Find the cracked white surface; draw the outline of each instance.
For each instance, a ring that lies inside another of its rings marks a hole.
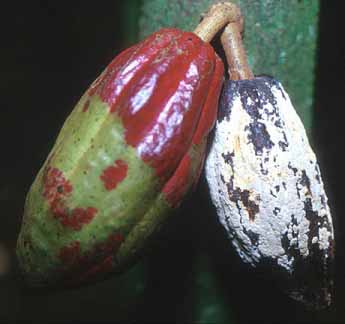
[[[266,93],[243,91],[232,83],[232,88],[227,95],[223,95],[223,118],[218,118],[215,130],[215,135],[206,164],[206,173],[212,200],[221,223],[225,228],[235,248],[242,259],[254,267],[267,258],[275,261],[277,265],[290,273],[294,272],[295,258],[304,259],[314,253],[316,247],[324,254],[320,263],[327,263],[333,237],[332,221],[316,157],[310,146],[302,123],[291,103],[288,95],[279,82],[262,82],[266,88]],[[227,100],[228,107],[224,107],[224,100]]]

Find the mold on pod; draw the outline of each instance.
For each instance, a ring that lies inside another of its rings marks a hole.
[[[332,220],[316,157],[309,144],[303,124],[294,109],[288,95],[279,82],[269,77],[257,77],[249,80],[226,81],[221,100],[218,119],[215,129],[215,136],[206,163],[206,173],[212,200],[219,218],[237,252],[243,261],[254,267],[267,267],[280,278],[280,283],[293,298],[315,307],[322,307],[330,303],[332,288],[332,271],[334,240]]]
[[[243,261],[274,277],[275,284],[282,287],[292,298],[314,308],[322,308],[331,304],[333,281],[334,239],[332,220],[316,157],[310,145],[303,125],[282,85],[272,77],[254,77],[248,63],[242,41],[243,18],[226,25],[221,37],[221,41],[227,60],[230,80],[225,82],[220,104],[214,139],[206,164],[206,174],[213,203],[220,221],[237,252]]]

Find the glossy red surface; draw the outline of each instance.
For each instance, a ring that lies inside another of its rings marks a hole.
[[[109,104],[111,112],[116,112],[122,119],[125,129],[125,138],[127,143],[136,148],[140,157],[156,170],[158,177],[164,182],[172,176],[183,157],[192,143],[192,139],[197,126],[201,121],[204,126],[198,131],[200,135],[196,138],[195,144],[207,133],[215,118],[219,90],[223,76],[223,67],[221,62],[210,45],[199,39],[195,34],[174,29],[164,29],[152,35],[142,42],[120,54],[108,67],[101,77],[92,86],[91,91],[98,93],[105,102]],[[200,120],[202,112],[207,120]],[[209,93],[213,94],[215,98],[210,98]],[[207,112],[202,111],[207,107]]]
[[[212,129],[215,123],[217,115],[218,109],[218,103],[219,97],[223,82],[224,69],[223,64],[220,58],[216,57],[216,64],[214,74],[208,90],[208,95],[203,108],[197,129],[196,130],[193,139],[193,144],[199,145],[208,135]]]
[[[191,174],[191,168],[192,162],[190,157],[187,153],[179,165],[173,177],[172,176],[164,187],[163,190],[164,195],[170,206],[174,208],[178,206],[182,200],[188,189],[189,185],[189,181]]]
[[[198,124],[193,136],[192,143],[200,153],[199,159],[193,160],[187,153],[183,158],[174,174],[163,188],[163,192],[169,204],[173,207],[177,207],[180,203],[185,195],[191,187],[196,185],[199,179],[203,166],[205,155],[205,148],[208,135],[214,125],[217,116],[218,100],[221,89],[223,77],[222,76],[224,71],[222,61],[216,56],[216,65],[214,74],[210,84],[206,100],[205,101]]]

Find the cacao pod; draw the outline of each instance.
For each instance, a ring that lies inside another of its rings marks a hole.
[[[219,94],[223,79],[223,64],[210,45],[191,32],[184,32],[177,29],[163,29],[117,56],[84,94],[64,124],[53,148],[31,187],[26,200],[23,222],[17,245],[17,257],[29,284],[39,286],[61,283],[72,285],[97,280],[110,273],[124,270],[141,251],[147,240],[170,212],[179,206],[183,198],[198,179],[203,164],[207,137],[215,121]]]
[[[332,267],[334,255],[334,238],[332,220],[316,156],[310,146],[302,123],[292,105],[288,95],[279,82],[269,77],[258,77],[248,80],[226,81],[224,87],[215,129],[215,135],[210,152],[206,161],[206,174],[213,203],[216,208],[219,219],[241,259],[252,266],[262,268],[269,267],[269,272],[277,276],[281,285],[294,298],[312,306],[319,308],[330,304],[332,288]]]

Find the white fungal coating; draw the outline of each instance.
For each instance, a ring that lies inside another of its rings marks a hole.
[[[328,289],[329,267],[333,252],[333,232],[332,221],[316,158],[309,144],[303,125],[293,107],[288,95],[279,82],[266,76],[252,80],[232,81],[226,83],[220,107],[220,114],[216,125],[214,138],[206,164],[206,174],[213,203],[216,208],[219,219],[227,232],[240,257],[246,262],[255,267],[266,262],[273,264],[279,272],[287,272],[287,277],[295,276],[299,287],[290,293],[303,300],[302,294],[307,290],[309,295],[305,299],[319,299],[309,290]],[[305,277],[311,274],[302,272],[315,270],[317,274],[313,280],[321,280],[317,287],[307,287]],[[330,298],[328,293],[320,298],[325,299]],[[320,303],[314,300],[310,303]]]

